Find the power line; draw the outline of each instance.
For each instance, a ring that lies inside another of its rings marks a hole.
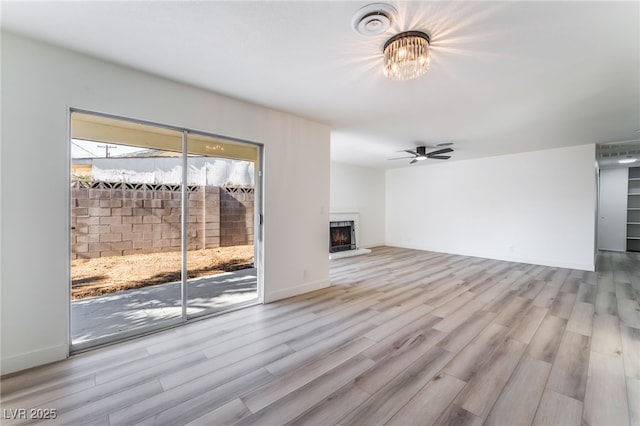
[[[74,142],[72,142],[73,145],[80,149],[89,154],[91,158],[97,157],[96,154],[95,154],[91,152]]]

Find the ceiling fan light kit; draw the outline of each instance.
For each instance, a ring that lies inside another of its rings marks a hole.
[[[447,160],[451,158],[451,156],[443,155],[454,151],[453,149],[449,147],[435,150],[436,151],[427,152],[427,146],[418,146],[415,151],[411,150],[403,150],[407,153],[413,155],[413,157],[407,157],[391,158],[388,160],[406,159],[410,158],[412,159],[409,164],[414,164],[419,161],[423,161],[428,159]]]
[[[621,164],[626,164],[633,163],[637,161],[638,160],[630,156],[626,157],[628,158],[618,160],[618,163]]]

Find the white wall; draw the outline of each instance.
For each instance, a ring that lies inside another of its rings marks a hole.
[[[594,270],[595,154],[594,144],[574,147],[487,158],[414,167],[387,171],[386,194],[386,240],[388,245],[520,262],[588,270]]]
[[[328,270],[329,168],[330,127],[284,113],[260,107],[36,42],[12,34],[2,33],[2,98],[1,219],[1,294],[2,374],[64,358],[68,353],[69,334],[69,108],[78,108],[193,129],[265,144],[265,218],[264,299],[270,301],[329,285]]]
[[[600,169],[600,190],[599,205],[598,248],[602,250],[621,251],[626,251],[626,227],[628,180],[628,168],[620,168],[616,169]]]
[[[384,245],[385,237],[385,171],[383,170],[331,162],[330,208],[332,213],[359,212],[359,241],[356,242],[359,247],[372,247]]]

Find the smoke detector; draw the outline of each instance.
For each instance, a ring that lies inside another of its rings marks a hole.
[[[381,3],[372,3],[358,10],[352,19],[352,27],[357,33],[366,36],[374,36],[382,34],[389,29],[395,16],[397,16],[397,11],[392,5]]]

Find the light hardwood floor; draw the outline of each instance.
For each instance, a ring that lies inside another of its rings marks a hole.
[[[395,248],[382,247],[369,255],[331,261],[332,287],[268,305],[256,306],[84,354],[2,379],[2,405],[4,418],[19,409],[57,409],[57,418],[48,424],[126,425],[130,424],[197,425],[466,425],[639,425],[640,421],[640,260],[639,254],[602,252],[595,273]]]

